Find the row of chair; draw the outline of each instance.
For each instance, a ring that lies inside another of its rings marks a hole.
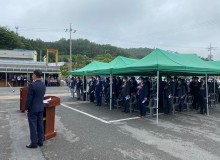
[[[147,103],[146,107],[149,111],[149,113],[152,117],[155,112],[157,108],[157,100],[156,95],[152,95],[150,99],[148,105]],[[187,111],[188,112],[189,112],[191,108],[192,110],[192,106],[194,98],[193,95],[191,95],[189,94],[184,97],[183,105],[184,103],[183,109]],[[136,96],[131,96],[129,100],[129,106],[130,112],[139,111],[137,100]],[[211,93],[209,96],[209,106],[212,107],[216,107],[216,106],[218,99],[217,94],[215,93]],[[173,97],[173,101],[172,110],[173,114],[175,114],[176,109],[178,106],[180,102],[178,97]],[[114,100],[116,102],[114,103],[117,109],[121,107],[122,107],[122,98],[120,95],[119,98]],[[103,96],[102,101],[103,99],[103,105],[105,102],[108,106],[109,105],[110,97],[106,96]],[[85,100],[85,93],[80,96],[80,100]]]

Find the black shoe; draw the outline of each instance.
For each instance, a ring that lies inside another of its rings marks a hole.
[[[26,145],[26,148],[31,148],[31,149],[39,147],[36,145],[28,144],[30,145]]]
[[[43,146],[43,143],[38,143],[38,146],[41,147]]]

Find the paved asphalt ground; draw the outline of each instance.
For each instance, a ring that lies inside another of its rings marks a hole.
[[[78,160],[181,160],[220,160],[220,106],[210,109],[210,116],[204,116],[196,113],[196,111],[185,112],[181,114],[169,115],[159,115],[159,123],[157,126],[155,118],[146,117],[145,119],[136,118],[139,113],[130,113],[126,114],[117,109],[110,111],[107,106],[97,107],[93,104],[87,102],[77,101],[70,97],[66,87],[52,87],[47,89],[47,94],[61,97],[62,104],[56,108],[56,126],[57,136],[54,138],[45,142],[43,147],[35,149],[28,149],[24,146],[29,143],[29,130],[26,115],[19,111],[19,88],[15,88],[15,93],[8,88],[0,88],[0,160]]]

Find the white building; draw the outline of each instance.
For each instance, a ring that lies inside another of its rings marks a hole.
[[[13,50],[0,50],[0,59],[3,60],[13,60],[28,61],[32,61],[36,62],[37,60],[37,52],[34,50],[29,50],[19,49],[15,49]]]
[[[57,78],[60,73],[60,67],[58,66],[46,66],[46,62],[37,62],[37,52],[33,50],[14,49],[16,50],[0,50],[0,86],[8,86],[8,82],[13,84],[15,86],[21,86],[26,85],[27,81],[31,81],[33,71],[36,69],[40,69],[43,73],[44,74],[43,78],[45,81],[47,77],[50,76]],[[25,83],[17,83],[18,81],[22,76],[22,80],[25,79]]]

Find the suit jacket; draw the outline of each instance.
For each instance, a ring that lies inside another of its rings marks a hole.
[[[149,94],[149,89],[148,91],[149,85],[148,87],[147,83],[143,83],[143,85],[139,91],[139,100],[142,101],[145,99],[143,98],[148,98]]]
[[[95,86],[95,90],[97,93],[101,93],[102,91],[102,81],[101,80],[97,80]]]
[[[93,80],[89,81],[89,92],[94,92],[95,88],[96,80]]]
[[[125,96],[130,95],[130,83],[131,82],[128,81],[124,82],[124,83],[122,87],[121,93],[123,97],[127,97]]]
[[[205,83],[200,85],[200,89],[198,93],[199,93],[200,98],[205,98],[206,96],[206,84]],[[209,86],[207,87],[208,89],[208,94],[209,92]]]
[[[44,111],[44,107],[43,100],[46,89],[46,88],[42,81],[40,80],[38,80],[34,82],[30,84],[29,83],[28,92],[27,100],[26,102],[25,109],[28,110],[29,113],[40,112]]]
[[[177,86],[176,89],[176,96],[180,98],[184,95],[186,94],[185,86],[182,84],[181,84]]]
[[[170,82],[167,82],[164,88],[164,95],[165,97],[174,96],[175,94],[175,86],[173,82],[172,81],[168,81]]]

